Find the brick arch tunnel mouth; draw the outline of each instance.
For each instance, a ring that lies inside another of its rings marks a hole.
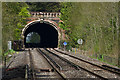
[[[33,23],[27,26],[29,27],[25,30],[24,35],[24,42],[25,48],[57,48],[58,46],[58,32],[55,28],[55,27],[50,24],[43,22],[44,23],[40,23],[40,21],[38,21]],[[35,41],[27,42],[31,40],[33,40]],[[36,35],[36,36],[32,34],[35,33]],[[27,38],[30,37],[29,39]],[[36,39],[31,39],[34,38]]]

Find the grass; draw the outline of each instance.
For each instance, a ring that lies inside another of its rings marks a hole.
[[[117,64],[111,63],[105,60],[104,59],[104,55],[102,55],[102,58],[99,58],[97,55],[97,58],[93,55],[88,57],[95,59],[96,59],[102,62],[115,66],[119,67]],[[111,56],[111,58],[112,58],[112,57]]]

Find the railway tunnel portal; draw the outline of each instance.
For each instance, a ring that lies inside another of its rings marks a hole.
[[[58,26],[59,24],[59,22],[61,22],[60,18],[59,18],[61,13],[59,12],[30,12],[31,15],[32,16],[27,19],[28,20],[27,24],[28,23],[22,30],[22,36],[24,44],[24,48],[33,48],[31,47],[36,48],[57,48],[60,43],[60,39],[64,39],[63,40],[65,39],[64,32],[65,31]],[[28,38],[30,37],[32,33],[36,33],[34,34],[38,36],[36,36],[36,41],[34,42],[29,42]]]
[[[56,48],[58,47],[60,43],[60,39],[65,40],[65,36],[63,28],[62,30],[58,25],[59,25],[59,22],[61,22],[60,18],[59,18],[61,13],[59,12],[30,12],[31,15],[32,16],[27,19],[28,23],[27,21],[28,24],[22,29],[22,36],[23,40],[22,38],[24,44],[23,47],[26,48]],[[32,33],[36,33],[34,34],[38,36],[36,36],[36,41],[34,42],[29,42],[28,38],[30,37]]]
[[[56,48],[58,45],[58,38],[59,34],[57,28],[54,24],[49,22],[50,21],[47,21],[43,20],[45,21],[41,20],[37,20],[33,21],[27,24],[23,30],[22,33],[24,40],[24,44],[25,48],[33,48],[31,47],[35,48],[39,48],[37,47],[42,48]],[[30,40],[29,41],[30,38],[29,37],[33,34],[31,33],[36,33],[38,35],[36,39],[37,40],[33,42],[29,42]]]

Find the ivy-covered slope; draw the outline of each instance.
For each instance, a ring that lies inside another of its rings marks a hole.
[[[60,27],[66,30],[67,39],[68,40],[66,41],[70,43],[67,45],[78,48],[80,45],[77,44],[77,40],[79,39],[83,39],[84,41],[83,46],[82,44],[82,49],[91,52],[89,53],[106,54],[116,57],[118,56],[118,21],[118,3],[112,3],[108,2],[104,3],[96,3],[98,2],[92,3],[88,2],[84,3],[80,2],[68,3],[68,2],[66,3],[61,3],[62,7],[61,12],[61,20],[63,20],[63,24],[61,21]]]
[[[2,44],[3,54],[6,50],[7,52],[7,41],[12,40],[17,40],[21,39],[21,31],[24,26],[26,23],[26,18],[30,16],[29,13],[28,9],[27,11],[28,5],[26,3],[18,2],[3,2],[2,5],[2,28],[3,26],[2,31]]]

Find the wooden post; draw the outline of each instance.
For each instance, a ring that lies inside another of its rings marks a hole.
[[[120,1],[118,4],[118,28],[117,32],[118,38],[118,65],[120,68],[120,13],[119,15],[120,11]]]
[[[6,70],[6,55],[4,58],[5,63],[4,61],[4,66]]]

